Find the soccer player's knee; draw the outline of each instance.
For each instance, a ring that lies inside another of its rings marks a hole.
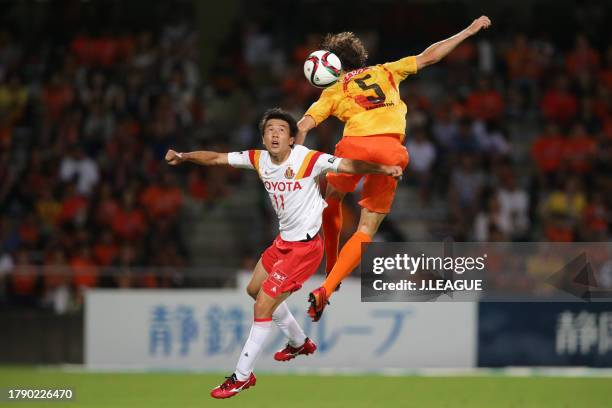
[[[272,313],[272,305],[261,297],[258,297],[254,305],[254,314],[256,318],[264,318],[271,317]]]

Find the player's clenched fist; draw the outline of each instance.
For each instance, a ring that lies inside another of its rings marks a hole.
[[[182,154],[175,151],[171,149],[169,149],[165,156],[165,158],[166,162],[170,165],[177,165],[183,162],[183,159]]]
[[[473,21],[467,29],[467,30],[471,36],[477,33],[482,29],[486,29],[492,24],[490,19],[486,16],[481,16]]]
[[[403,176],[403,171],[401,167],[397,166],[385,166],[385,174],[394,178],[399,179]]]

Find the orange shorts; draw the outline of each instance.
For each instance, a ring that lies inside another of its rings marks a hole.
[[[403,135],[390,134],[386,135],[358,136],[360,137],[348,136],[343,137],[336,147],[334,155],[338,157],[373,162],[388,165],[396,165],[405,168],[409,161],[408,151],[401,142]],[[389,176],[377,174],[359,175],[340,173],[327,173],[327,180],[335,189],[346,193],[354,191],[361,179],[365,178],[359,206],[378,213],[389,213],[391,208],[397,186],[397,180]]]

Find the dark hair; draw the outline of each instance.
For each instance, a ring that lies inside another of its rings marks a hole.
[[[342,32],[335,34],[327,34],[321,43],[320,48],[332,52],[338,56],[345,71],[351,71],[365,66],[367,60],[368,54],[361,40],[352,32]]]
[[[266,111],[263,116],[259,124],[259,129],[262,136],[263,136],[265,126],[268,120],[275,119],[283,120],[288,123],[290,132],[290,137],[296,137],[298,129],[296,120],[291,114],[284,110],[280,108],[271,108]]]

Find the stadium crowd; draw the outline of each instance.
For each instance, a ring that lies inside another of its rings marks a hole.
[[[299,118],[320,92],[304,79],[301,66],[308,53],[316,49],[323,30],[289,36],[270,16],[247,19],[245,10],[203,78],[198,53],[201,43],[192,20],[179,20],[148,30],[75,31],[67,40],[41,39],[35,48],[23,42],[18,31],[0,30],[0,298],[11,303],[50,304],[62,299],[79,299],[84,287],[165,287],[183,284],[179,276],[160,272],[189,265],[189,254],[181,228],[181,212],[187,201],[212,204],[236,190],[226,186],[245,182],[231,170],[208,170],[193,166],[171,172],[161,160],[168,146],[240,150],[258,145],[257,118],[266,107],[281,105]],[[586,18],[589,27],[569,41],[560,42],[548,33],[505,29],[463,44],[442,63],[404,82],[402,93],[408,108],[407,144],[411,158],[404,187],[418,190],[419,203],[395,202],[394,209],[409,206],[418,210],[440,201],[446,210],[444,233],[458,240],[499,241],[610,241],[612,193],[612,45],[605,39],[606,23]],[[398,58],[421,49],[388,45],[400,22],[392,30],[359,30],[370,52],[372,64]],[[339,122],[331,120],[318,127],[307,143],[329,153],[342,132]]]

